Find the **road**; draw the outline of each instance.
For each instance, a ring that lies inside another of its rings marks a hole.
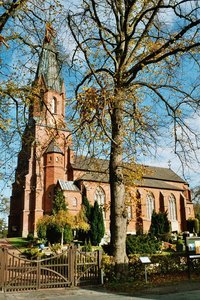
[[[151,292],[151,294],[143,292],[141,296],[139,294],[134,296],[128,295],[109,293],[104,290],[100,288],[94,290],[88,289],[74,288],[76,289],[45,290],[13,293],[0,293],[0,300],[69,300],[105,300],[103,299],[110,300],[144,300],[142,299],[151,300],[155,299],[164,300],[200,300],[200,289],[196,290],[164,294],[156,293],[155,294]]]

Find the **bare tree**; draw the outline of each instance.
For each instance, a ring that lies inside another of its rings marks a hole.
[[[77,108],[80,118],[81,132],[88,131],[88,145],[96,137],[99,144],[104,137],[103,143],[109,140],[108,145],[110,153],[110,167],[111,209],[110,220],[111,242],[117,267],[126,265],[127,260],[125,244],[126,238],[127,214],[125,202],[125,181],[122,164],[125,159],[131,156],[133,160],[137,160],[138,155],[152,149],[163,130],[174,138],[175,151],[180,159],[187,158],[187,151],[195,150],[194,140],[198,144],[198,137],[194,129],[190,125],[189,118],[199,115],[199,107],[200,101],[198,93],[199,85],[196,75],[199,69],[198,54],[200,43],[199,35],[200,13],[199,1],[183,0],[83,0],[81,6],[68,12],[68,24],[76,46],[72,59],[72,67],[78,70],[80,79],[76,89]]]

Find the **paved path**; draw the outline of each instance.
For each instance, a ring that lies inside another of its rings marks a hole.
[[[13,293],[0,293],[0,300],[69,300],[105,300],[103,299],[110,300],[151,300],[155,299],[164,300],[200,300],[200,289],[181,292],[176,292],[164,294],[162,293],[163,291],[155,289],[147,292],[146,294],[144,290],[141,294],[133,295],[116,294],[107,292],[104,288],[87,289],[75,288],[73,289],[48,290],[47,290]]]

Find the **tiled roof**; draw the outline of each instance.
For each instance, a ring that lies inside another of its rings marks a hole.
[[[75,158],[74,162],[72,165],[73,169],[85,171],[85,174],[80,178],[89,181],[108,182],[109,180],[109,176],[108,172],[109,168],[109,160],[90,158],[81,156]],[[168,168],[149,166],[144,166],[145,173],[143,176],[143,181],[139,185],[145,186],[146,184],[151,185],[155,185],[161,188],[161,185],[160,181],[164,181],[182,183],[187,183],[172,170]],[[165,183],[165,188],[170,188],[171,185]],[[128,167],[128,163],[124,165]],[[163,185],[164,187],[164,182]]]
[[[76,169],[86,171],[90,171],[94,172],[94,171],[102,173],[107,172],[108,172],[109,166],[109,162],[108,160],[92,158],[81,156],[77,156],[76,158],[75,156],[74,162],[72,165],[73,169]]]
[[[149,179],[143,178],[145,179],[139,182],[136,182],[136,184],[137,186],[153,188],[163,189],[172,190],[176,190],[181,191],[184,189],[179,186],[178,186],[171,184],[167,183],[164,181],[156,179],[152,179],[148,178]]]
[[[58,53],[55,45],[53,40],[52,38],[50,42],[45,41],[43,45],[42,51],[40,55],[40,58],[36,74],[36,81],[40,76],[44,76],[43,77],[47,86],[47,88],[50,88],[60,93],[62,92],[62,85],[63,81],[61,78],[61,69],[58,60]]]
[[[75,191],[80,192],[79,188],[75,185],[73,181],[68,181],[58,180],[59,183],[62,190],[69,191]]]
[[[59,153],[64,155],[64,154],[57,144],[56,143],[54,139],[49,143],[49,144],[46,150],[46,153]]]

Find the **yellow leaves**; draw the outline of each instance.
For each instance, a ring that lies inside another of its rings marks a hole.
[[[74,216],[74,223],[73,228],[76,229],[81,229],[85,231],[88,231],[90,229],[90,225],[87,222],[84,211],[83,210],[82,208],[76,216]]]
[[[56,214],[54,215],[45,215],[41,218],[39,219],[37,223],[37,227],[41,225],[42,224],[48,226],[46,225],[52,224],[56,224],[62,228],[63,228],[66,226],[68,226],[73,229],[81,229],[85,231],[88,231],[90,227],[88,223],[87,223],[82,210],[76,215],[72,215],[69,211],[61,210]]]
[[[146,44],[147,49],[151,52],[154,52],[161,48],[163,44],[161,41],[153,41],[149,40]]]
[[[83,88],[83,92],[79,94],[77,98],[78,106],[80,113],[81,120],[85,122],[92,122],[93,118],[96,116],[98,117],[102,115],[106,107],[106,106],[110,100],[110,96],[108,92],[104,89],[98,90],[92,87],[86,88],[87,87]]]

